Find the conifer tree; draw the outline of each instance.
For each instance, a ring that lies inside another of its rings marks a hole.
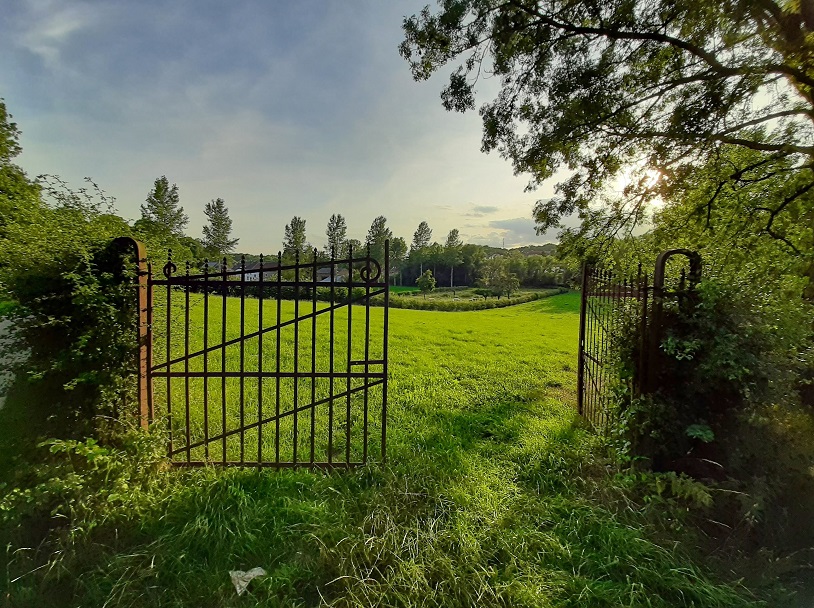
[[[392,239],[392,231],[386,225],[386,217],[382,216],[378,216],[373,221],[367,235],[366,241],[366,245],[370,247],[370,254],[373,258],[382,262],[384,261],[384,244],[386,240]]]
[[[183,236],[184,230],[190,220],[184,213],[183,207],[180,206],[177,184],[170,186],[166,176],[155,179],[154,186],[146,200],[146,204],[141,205],[142,220],[150,226],[151,231],[158,233],[168,233],[176,237]]]
[[[284,234],[283,252],[286,257],[293,258],[296,253],[302,254],[305,250],[309,248],[307,243],[305,234],[306,220],[295,215],[289,224],[285,225]]]
[[[327,247],[327,251],[329,254],[333,251],[337,256],[342,257],[347,249],[346,245],[347,237],[347,227],[345,219],[341,214],[332,214],[327,225],[326,234],[328,240]]]
[[[413,238],[411,249],[411,254],[413,251],[418,252],[429,245],[432,237],[432,230],[426,221],[422,221],[415,232]]]
[[[203,227],[203,245],[209,255],[220,258],[234,251],[239,239],[229,239],[232,228],[232,220],[229,216],[228,209],[220,197],[206,204],[204,212],[210,223]]]

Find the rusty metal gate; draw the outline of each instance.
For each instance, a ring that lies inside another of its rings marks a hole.
[[[607,432],[622,395],[638,396],[658,390],[659,367],[663,364],[660,349],[662,334],[662,321],[665,302],[676,303],[688,302],[701,276],[701,257],[695,252],[684,249],[674,249],[660,253],[652,277],[643,271],[640,263],[635,276],[626,276],[597,265],[587,264],[583,267],[581,297],[578,361],[578,412],[599,431]],[[668,277],[667,262],[676,255],[686,257],[689,262],[689,271],[684,268]]]
[[[369,248],[358,258],[351,249],[345,259],[321,258],[316,250],[303,262],[298,254],[290,264],[281,255],[249,265],[243,258],[237,267],[229,270],[225,260],[193,271],[188,262],[180,272],[170,254],[157,277],[150,262],[144,262],[143,246],[140,252],[139,396],[142,424],[162,423],[167,432],[167,453],[173,466],[221,466],[343,468],[365,464],[371,457],[386,460],[389,268],[370,255]],[[384,260],[389,259],[389,243],[385,243]]]

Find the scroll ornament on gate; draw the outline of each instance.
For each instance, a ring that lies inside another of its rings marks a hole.
[[[381,266],[375,259],[368,257],[365,259],[366,265],[360,269],[360,276],[363,281],[367,283],[371,283],[377,281],[381,275]]]
[[[163,273],[166,278],[169,279],[173,273],[177,272],[177,267],[172,261],[172,250],[168,248],[168,259],[167,263],[163,266]]]

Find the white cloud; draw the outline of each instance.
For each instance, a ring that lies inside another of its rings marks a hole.
[[[61,51],[71,37],[94,23],[97,19],[99,12],[86,5],[61,3],[54,0],[28,0],[25,4],[27,9],[21,18],[20,32],[17,36],[17,44],[41,58],[47,67],[54,69],[60,66]]]

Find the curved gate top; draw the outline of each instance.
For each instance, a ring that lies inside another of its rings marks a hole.
[[[236,268],[229,269],[225,259],[194,271],[187,262],[180,270],[170,255],[157,275],[149,262],[141,272],[140,290],[143,294],[141,401],[143,424],[154,421],[166,422],[167,453],[173,466],[208,465],[278,467],[350,467],[365,464],[372,457],[386,459],[389,266],[371,256],[369,248],[359,257],[351,249],[343,259],[321,257],[316,249],[304,262],[298,253],[290,263],[280,255],[248,265],[244,257]],[[384,243],[384,259],[389,260],[389,242]]]

